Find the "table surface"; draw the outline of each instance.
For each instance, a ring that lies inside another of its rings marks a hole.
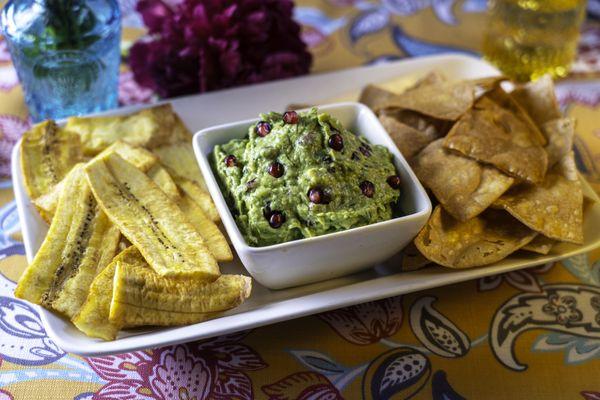
[[[416,399],[600,399],[600,250],[552,264],[356,306],[209,340],[108,357],[84,358],[64,353],[48,339],[36,313],[27,303],[13,298],[13,287],[26,265],[9,175],[10,148],[29,126],[21,90],[5,44],[0,38],[0,296],[0,399],[264,399],[403,399],[412,396]],[[485,0],[388,0],[379,2],[355,0],[298,0],[296,14],[315,58],[313,71],[317,72],[394,59],[451,51],[477,53],[484,23]],[[566,113],[578,119],[575,147],[579,168],[596,190],[600,190],[600,23],[589,18],[585,26],[579,54],[571,76],[557,84],[557,95]],[[124,68],[120,80],[120,100],[123,105],[156,100],[152,93],[137,86]],[[142,34],[140,19],[133,10],[136,0],[122,0],[125,44]]]

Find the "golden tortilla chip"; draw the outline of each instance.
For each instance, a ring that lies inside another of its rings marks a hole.
[[[405,247],[402,251],[401,270],[405,272],[413,271],[421,269],[432,263],[416,248],[416,247],[412,241],[410,244]]]
[[[424,86],[390,97],[387,101],[378,103],[375,109],[382,108],[397,108],[415,111],[434,118],[453,121],[459,118],[472,107],[475,97],[475,86],[468,81],[450,83],[446,82]]]
[[[503,208],[528,227],[552,239],[579,244],[583,244],[583,195],[580,181],[566,178],[561,164],[557,164],[554,168],[547,173],[544,181],[538,185],[523,184],[510,189],[495,202],[495,206]]]
[[[430,189],[443,206],[454,218],[463,221],[473,218],[485,210],[514,184],[514,179],[504,174],[493,167],[481,164],[474,160],[453,153],[443,147],[443,139],[439,139],[429,145],[416,156],[411,165],[415,173],[424,186]]]
[[[485,163],[491,164],[507,174],[529,182],[536,183],[543,181],[547,166],[547,155],[543,148],[540,140],[541,134],[532,132],[531,126],[522,120],[514,113],[500,106],[485,95],[477,101],[474,107],[457,122],[445,138],[444,146],[448,148]]]
[[[396,95],[396,94],[390,91],[386,90],[374,85],[366,85],[363,89],[359,97],[359,102],[364,104],[376,112],[385,104],[389,101],[389,99]]]
[[[540,126],[547,122],[561,117],[561,113],[555,93],[553,81],[550,75],[545,75],[537,80],[516,88],[511,95],[526,111],[533,120]]]
[[[421,151],[427,145],[439,137],[436,131],[431,129],[427,130],[418,130],[399,121],[395,118],[385,114],[378,116],[381,123],[400,151],[406,159],[410,159]]]
[[[438,206],[434,211],[427,224],[416,237],[414,243],[421,253],[430,260],[444,266],[452,268],[467,268],[486,265],[499,261],[528,243],[535,237],[536,233],[532,231],[501,210],[489,209],[475,218],[462,222],[458,221]]]
[[[547,255],[556,242],[556,240],[545,237],[544,235],[538,234],[531,242],[521,248],[523,250],[540,254]]]
[[[548,168],[552,167],[564,157],[572,150],[575,126],[575,120],[572,118],[558,118],[547,122],[542,125],[542,130],[548,141],[548,143],[545,148],[548,158]]]
[[[145,109],[129,115],[119,116],[91,117],[72,117],[68,119],[65,129],[80,135],[86,155],[95,155],[118,140],[122,141],[131,145],[145,147],[150,149],[158,146],[191,140],[191,134],[179,117],[173,110],[169,103]]]

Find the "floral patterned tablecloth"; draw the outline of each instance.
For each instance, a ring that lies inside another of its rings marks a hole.
[[[83,358],[63,352],[48,338],[33,307],[13,297],[14,285],[26,264],[9,174],[10,149],[29,125],[22,93],[4,41],[0,41],[0,176],[0,328],[0,399],[253,399],[441,399],[600,399],[600,251],[575,257],[562,262],[364,304],[213,339],[107,357]],[[484,23],[485,0],[298,0],[295,17],[303,26],[303,34],[315,57],[314,72],[450,51],[477,54]],[[579,121],[575,143],[578,167],[596,189],[600,189],[600,78],[600,44],[599,1],[589,1],[589,13],[572,76],[558,84],[557,91],[563,109]],[[119,99],[124,104],[154,101],[154,94],[137,86],[125,68],[121,74]],[[122,0],[125,45],[142,33],[140,19],[134,11],[136,0]]]

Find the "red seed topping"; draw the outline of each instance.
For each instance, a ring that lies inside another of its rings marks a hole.
[[[233,155],[229,155],[225,157],[224,161],[227,167],[233,167],[237,166],[237,160],[235,156]]]
[[[275,163],[270,164],[268,168],[268,173],[272,176],[276,178],[277,178],[281,177],[284,173],[284,167],[281,163],[277,162],[273,162]]]
[[[310,201],[315,204],[328,204],[330,201],[329,197],[326,195],[322,188],[318,187],[315,187],[310,189],[307,194],[309,198]]]
[[[344,145],[343,139],[341,135],[339,133],[335,133],[329,137],[328,143],[329,147],[336,151],[340,151],[343,149]]]
[[[294,111],[288,111],[283,114],[283,119],[286,124],[297,124],[299,120],[299,118],[298,114]]]
[[[264,137],[270,133],[272,128],[271,129],[271,125],[267,122],[265,121],[262,121],[258,122],[255,128],[255,131],[259,136]]]
[[[399,176],[397,175],[391,175],[393,176],[389,176],[386,181],[391,188],[395,189],[399,189],[401,185],[401,180]]]
[[[375,192],[375,187],[373,183],[365,180],[359,184],[359,186],[361,190],[363,195],[367,197],[372,198]]]
[[[276,229],[280,227],[285,223],[286,219],[284,215],[281,212],[277,211],[273,211],[270,216],[269,219],[269,224],[272,228]]]

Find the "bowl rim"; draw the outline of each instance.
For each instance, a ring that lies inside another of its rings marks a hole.
[[[200,164],[203,175],[208,175],[207,185],[210,192],[212,187],[217,192],[218,196],[213,195],[214,202],[219,202],[226,214],[222,217],[225,227],[231,226],[228,232],[235,247],[240,251],[255,253],[264,253],[284,250],[288,248],[302,246],[327,241],[345,235],[351,235],[380,229],[389,225],[402,223],[428,215],[432,210],[432,205],[428,195],[412,169],[372,110],[362,103],[347,101],[323,104],[295,110],[299,112],[307,111],[313,108],[320,110],[353,109],[356,118],[363,112],[369,114],[370,122],[379,128],[376,134],[383,135],[387,144],[383,144],[392,154],[410,178],[410,183],[415,189],[416,198],[424,198],[424,207],[412,213],[392,218],[387,220],[330,233],[264,246],[253,246],[249,245],[240,230],[223,195],[219,183],[207,156],[204,152],[205,148],[200,145],[200,138],[220,131],[242,127],[246,128],[252,124],[258,122],[260,118],[251,118],[203,128],[193,135],[193,148],[197,160]],[[355,133],[360,136],[364,136],[361,131]],[[403,186],[408,183],[403,182]]]

